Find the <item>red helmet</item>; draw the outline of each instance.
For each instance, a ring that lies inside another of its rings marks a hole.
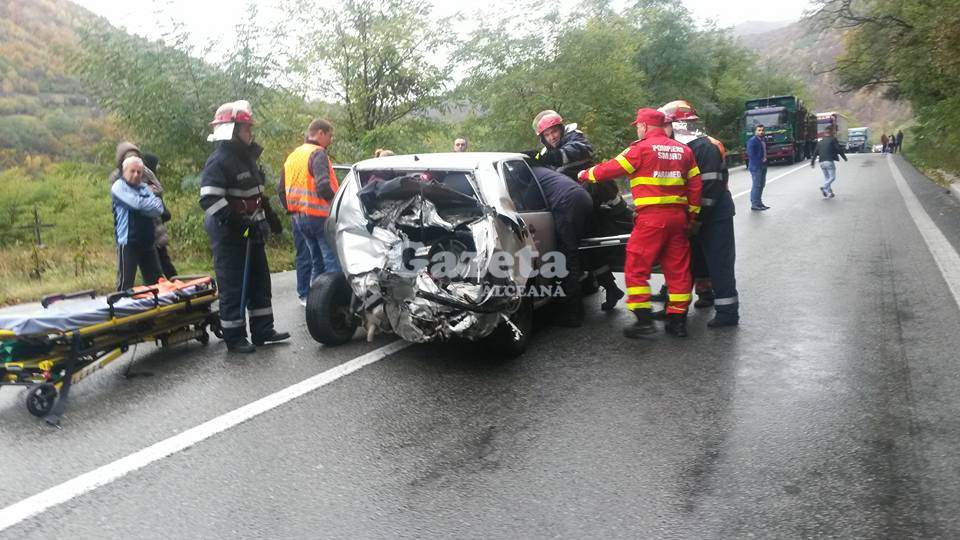
[[[548,129],[554,126],[563,126],[563,119],[557,112],[550,110],[546,110],[537,115],[535,122],[535,133],[540,136]]]
[[[234,102],[225,103],[218,108],[210,125],[216,125],[228,123],[244,123],[253,125],[255,123],[253,119],[252,109],[248,101],[244,100],[239,100]]]
[[[688,102],[684,100],[674,100],[657,109],[665,115],[668,122],[681,121],[688,121],[701,120],[693,106]]]

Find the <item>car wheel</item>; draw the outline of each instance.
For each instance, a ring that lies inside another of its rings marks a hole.
[[[307,298],[306,313],[306,320],[309,333],[314,340],[325,345],[332,346],[339,345],[349,342],[353,337],[358,325],[358,320],[351,310],[351,304],[352,292],[343,274],[339,272],[321,274],[313,283]]]
[[[484,340],[484,344],[496,355],[505,358],[515,358],[524,353],[533,330],[533,303],[531,299],[524,298],[517,310],[510,316],[510,320],[519,332],[519,336],[510,324],[503,322],[488,336]]]

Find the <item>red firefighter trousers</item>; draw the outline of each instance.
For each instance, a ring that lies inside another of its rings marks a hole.
[[[631,310],[651,308],[649,279],[652,265],[659,260],[665,277],[669,295],[666,313],[686,313],[691,299],[692,280],[690,269],[690,243],[686,234],[687,226],[687,212],[683,206],[649,206],[637,212],[632,233],[626,248],[625,277],[627,289],[627,307]]]

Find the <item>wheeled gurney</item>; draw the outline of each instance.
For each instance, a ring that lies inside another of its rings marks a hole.
[[[216,286],[210,276],[162,280],[156,285],[140,287],[98,298],[92,291],[45,296],[41,301],[42,309],[27,313],[0,316],[0,386],[28,386],[26,405],[31,414],[45,418],[48,423],[57,425],[63,412],[71,385],[111,363],[135,344],[152,341],[163,347],[195,340],[205,344],[209,341],[208,329],[218,336],[222,334],[218,315],[213,306],[218,297]]]

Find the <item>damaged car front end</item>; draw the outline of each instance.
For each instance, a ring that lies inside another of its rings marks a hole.
[[[422,159],[415,156],[399,156],[357,163],[339,192],[327,230],[337,250],[350,296],[349,306],[341,306],[340,316],[350,316],[371,339],[378,332],[394,333],[407,341],[420,343],[457,338],[497,341],[505,353],[521,353],[531,326],[532,304],[522,293],[539,263],[533,238],[518,215],[492,158],[477,159],[464,166],[463,157]],[[327,314],[317,312],[307,317],[323,317]]]

